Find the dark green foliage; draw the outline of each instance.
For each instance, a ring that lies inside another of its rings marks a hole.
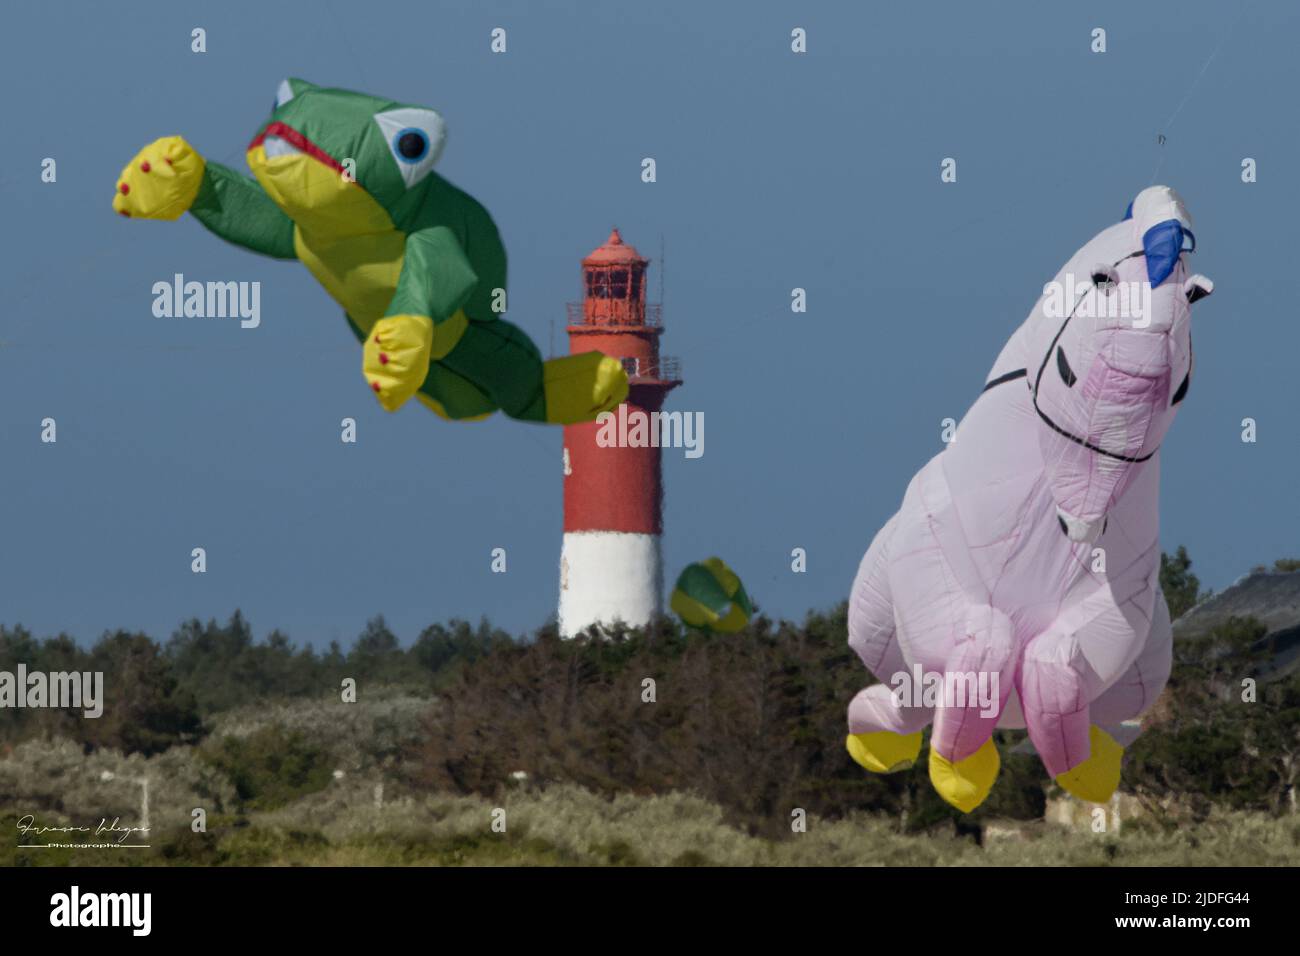
[[[1282,558],[1276,560],[1271,569],[1264,565],[1258,565],[1252,568],[1252,573],[1269,573],[1270,571],[1274,573],[1288,573],[1300,571],[1300,559],[1296,558]]]
[[[1267,681],[1260,679],[1261,665],[1274,657],[1264,638],[1267,629],[1252,618],[1231,618],[1202,639],[1177,641],[1170,683],[1150,729],[1133,746],[1125,771],[1125,781],[1154,808],[1171,797],[1201,816],[1215,805],[1280,812],[1294,807],[1300,782],[1300,672]]]
[[[1184,545],[1180,545],[1172,558],[1167,554],[1162,552],[1160,565],[1159,580],[1169,611],[1171,620],[1175,620],[1197,603],[1200,585],[1199,578],[1189,570],[1192,563]]]
[[[149,754],[202,738],[204,721],[236,706],[283,699],[337,700],[342,678],[355,678],[364,695],[379,685],[434,697],[418,748],[395,742],[383,760],[386,774],[408,785],[495,796],[515,770],[541,782],[568,781],[605,794],[693,790],[724,807],[731,821],[765,833],[788,833],[791,810],[832,817],[859,809],[889,814],[912,831],[943,825],[978,839],[981,822],[995,817],[1040,818],[1048,781],[1037,758],[1011,753],[1023,733],[998,732],[1003,770],[989,801],[965,818],[935,795],[928,779],[926,748],[913,769],[885,777],[864,773],[844,752],[846,704],[872,678],[846,644],[846,606],[811,615],[800,624],[757,618],[739,635],[705,634],[664,618],[649,627],[566,641],[550,626],[519,642],[485,622],[432,625],[407,649],[377,616],[346,653],[336,642],[320,653],[275,632],[259,643],[238,611],[226,623],[186,621],[163,647],[141,634],[109,632],[87,650],[63,634],[41,641],[21,627],[0,628],[0,670],[105,671],[105,713],[98,721],[65,710],[0,710],[0,758],[9,744],[37,735],[69,736],[88,749],[104,747]],[[1295,806],[1300,775],[1300,674],[1263,669],[1276,655],[1258,621],[1232,619],[1201,640],[1177,640],[1172,680],[1126,764],[1124,784],[1159,814],[1221,806],[1284,812]],[[326,785],[331,754],[290,732],[273,730],[206,743],[202,754],[232,779],[246,808],[275,806]],[[1162,555],[1160,581],[1172,613],[1180,614],[1201,597],[1188,553],[1181,546],[1173,556]],[[635,862],[621,847],[609,846],[611,862]],[[643,701],[648,679],[654,682],[655,702]],[[1258,682],[1253,702],[1243,680]]]
[[[324,789],[332,779],[332,760],[326,751],[309,743],[298,732],[287,732],[276,726],[268,726],[246,737],[227,736],[218,741],[208,741],[200,751],[201,757],[224,774],[235,787],[237,795],[246,810],[268,810],[286,805],[303,796]]]
[[[62,672],[84,670],[88,655],[66,636],[60,635],[42,642],[36,639],[22,626],[10,629],[0,626],[0,671],[15,673],[19,664],[24,663],[30,671]],[[0,712],[0,754],[5,743],[14,743],[29,736],[47,735],[77,737],[78,728],[85,723],[80,714],[64,710],[2,708]]]
[[[202,736],[203,728],[193,695],[181,688],[160,648],[146,635],[117,632],[101,639],[91,651],[87,670],[104,672],[104,709],[101,718],[81,721],[84,726],[81,738],[89,747],[107,747],[148,755],[160,752],[175,744],[194,743]]]
[[[452,671],[459,667],[473,662],[494,650],[511,646],[514,642],[508,634],[494,629],[484,619],[476,630],[464,621],[452,621],[449,628],[438,623],[426,628],[420,635],[408,654],[420,671],[434,676],[435,687],[449,678]]]
[[[511,636],[483,622],[476,628],[457,620],[427,628],[411,648],[403,649],[380,615],[370,621],[347,654],[335,642],[321,655],[309,646],[298,648],[278,630],[256,643],[249,624],[238,610],[226,623],[186,621],[162,647],[144,635],[112,631],[87,650],[64,634],[41,641],[20,626],[8,629],[0,625],[0,670],[14,672],[21,661],[30,672],[104,671],[105,715],[90,721],[77,712],[60,709],[0,709],[0,748],[37,735],[65,736],[91,747],[113,747],[127,752],[156,753],[174,744],[196,742],[204,734],[201,718],[263,700],[337,695],[343,677],[351,677],[364,687],[385,686],[420,693],[433,692],[449,673],[498,647],[514,645]]]
[[[645,630],[566,641],[546,632],[530,645],[501,649],[462,670],[431,716],[427,742],[419,755],[424,785],[467,792],[495,793],[513,771],[523,770],[538,779],[571,781],[598,792],[664,793],[688,788],[726,807],[731,819],[757,833],[789,832],[790,812],[799,807],[812,814],[835,816],[857,808],[896,814],[924,812],[931,792],[923,759],[913,771],[887,776],[868,775],[849,759],[844,748],[846,703],[871,677],[847,645],[845,604],[831,614],[811,614],[801,627],[760,618],[738,635],[706,634],[663,620]],[[1011,759],[997,807],[1001,814],[1040,816],[1044,799],[1041,775],[1021,771],[1021,762]],[[645,680],[654,680],[655,702],[644,702]],[[935,820],[956,816],[942,807],[934,808]]]
[[[204,713],[212,713],[271,696],[301,696],[320,693],[322,682],[333,675],[331,658],[319,658],[310,647],[299,650],[280,632],[273,632],[264,644],[254,643],[251,627],[237,610],[223,627],[211,620],[205,624],[193,619],[181,625],[166,644],[166,652],[181,685],[196,697]]]
[[[0,708],[0,744],[43,734],[69,737],[91,748],[103,746],[147,755],[163,751],[174,744],[196,742],[203,730],[196,701],[179,684],[159,645],[146,636],[119,631],[106,634],[88,651],[63,635],[40,642],[21,627],[10,630],[0,626],[0,670],[15,672],[19,663],[25,664],[28,672],[103,672],[103,715],[92,720],[83,716],[83,710],[51,708],[29,709]]]

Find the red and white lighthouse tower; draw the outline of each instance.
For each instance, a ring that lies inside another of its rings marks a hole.
[[[602,424],[593,422],[564,427],[564,531],[560,575],[559,626],[562,637],[573,637],[591,625],[621,621],[631,626],[643,625],[662,608],[663,579],[660,543],[662,528],[662,480],[659,442],[643,447],[601,447],[597,439]],[[619,416],[660,411],[667,393],[681,383],[677,359],[660,358],[661,306],[645,302],[647,261],[614,230],[606,242],[582,260],[583,301],[568,304],[568,331],[571,354],[596,350],[621,360],[631,381],[626,406],[616,411]]]

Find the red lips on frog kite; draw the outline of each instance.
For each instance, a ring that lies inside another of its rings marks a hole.
[[[1192,365],[1190,305],[1212,291],[1212,282],[1191,272],[1186,258],[1196,245],[1186,205],[1171,188],[1156,185],[1139,193],[1124,220],[1104,230],[1070,258],[1003,349],[950,445],[913,476],[898,512],[879,531],[860,565],[849,604],[849,643],[880,682],[856,694],[848,709],[850,755],[870,771],[887,772],[910,766],[919,754],[922,728],[933,723],[929,769],[934,788],[950,803],[968,813],[988,796],[999,769],[994,728],[1025,728],[1047,771],[1067,790],[1085,800],[1104,802],[1118,785],[1122,749],[1136,736],[1134,719],[1153,703],[1169,678],[1171,623],[1158,581],[1159,447],[1188,389]]]

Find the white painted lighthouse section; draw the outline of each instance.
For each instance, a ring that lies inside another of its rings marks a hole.
[[[605,531],[581,531],[564,533],[561,558],[561,582],[558,615],[559,632],[563,638],[574,637],[593,624],[612,624],[619,621],[631,626],[643,626],[662,610],[662,592],[663,588],[660,537],[652,534]]]

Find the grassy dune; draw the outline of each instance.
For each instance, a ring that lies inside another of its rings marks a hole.
[[[0,865],[224,865],[641,866],[957,866],[1012,865],[1077,866],[1295,865],[1300,862],[1300,821],[1240,813],[1220,815],[1196,826],[1167,829],[1134,822],[1117,835],[1102,835],[1037,822],[987,828],[983,847],[970,838],[943,833],[905,834],[894,821],[863,814],[832,821],[808,818],[806,831],[777,840],[753,837],[725,823],[721,808],[688,794],[603,798],[572,786],[517,791],[496,803],[478,798],[435,795],[403,798],[376,807],[373,788],[356,781],[337,781],[325,789],[274,811],[208,817],[208,833],[194,834],[168,814],[154,826],[152,850],[14,850],[9,840],[0,847]],[[11,810],[0,813],[0,827],[12,833],[18,814]],[[504,810],[505,833],[492,831],[494,811]],[[42,822],[70,821],[64,813],[45,812]]]
[[[808,812],[804,832],[793,832],[790,801],[782,797],[758,820],[693,792],[665,787],[657,794],[624,783],[601,792],[566,780],[562,773],[512,783],[513,756],[489,776],[499,783],[468,795],[428,779],[427,768],[443,758],[427,750],[433,701],[427,696],[394,689],[345,707],[327,700],[270,702],[215,714],[199,745],[177,745],[149,758],[104,747],[90,751],[70,740],[42,736],[0,749],[0,865],[184,865],[687,866],[962,866],[1007,865],[1083,866],[1300,865],[1300,816],[1213,808],[1206,814],[1149,814],[1125,820],[1119,833],[1101,833],[1039,819],[987,816],[959,829],[950,818],[914,818],[905,827],[898,814],[846,810],[858,804],[851,798],[835,798],[833,816]],[[18,843],[59,841],[55,835],[19,840],[16,823],[27,813],[46,826],[95,825],[104,819],[139,825],[143,779],[149,780],[149,836],[150,849],[18,849]],[[195,807],[206,813],[206,833],[190,830]],[[493,749],[469,736],[473,754]]]

